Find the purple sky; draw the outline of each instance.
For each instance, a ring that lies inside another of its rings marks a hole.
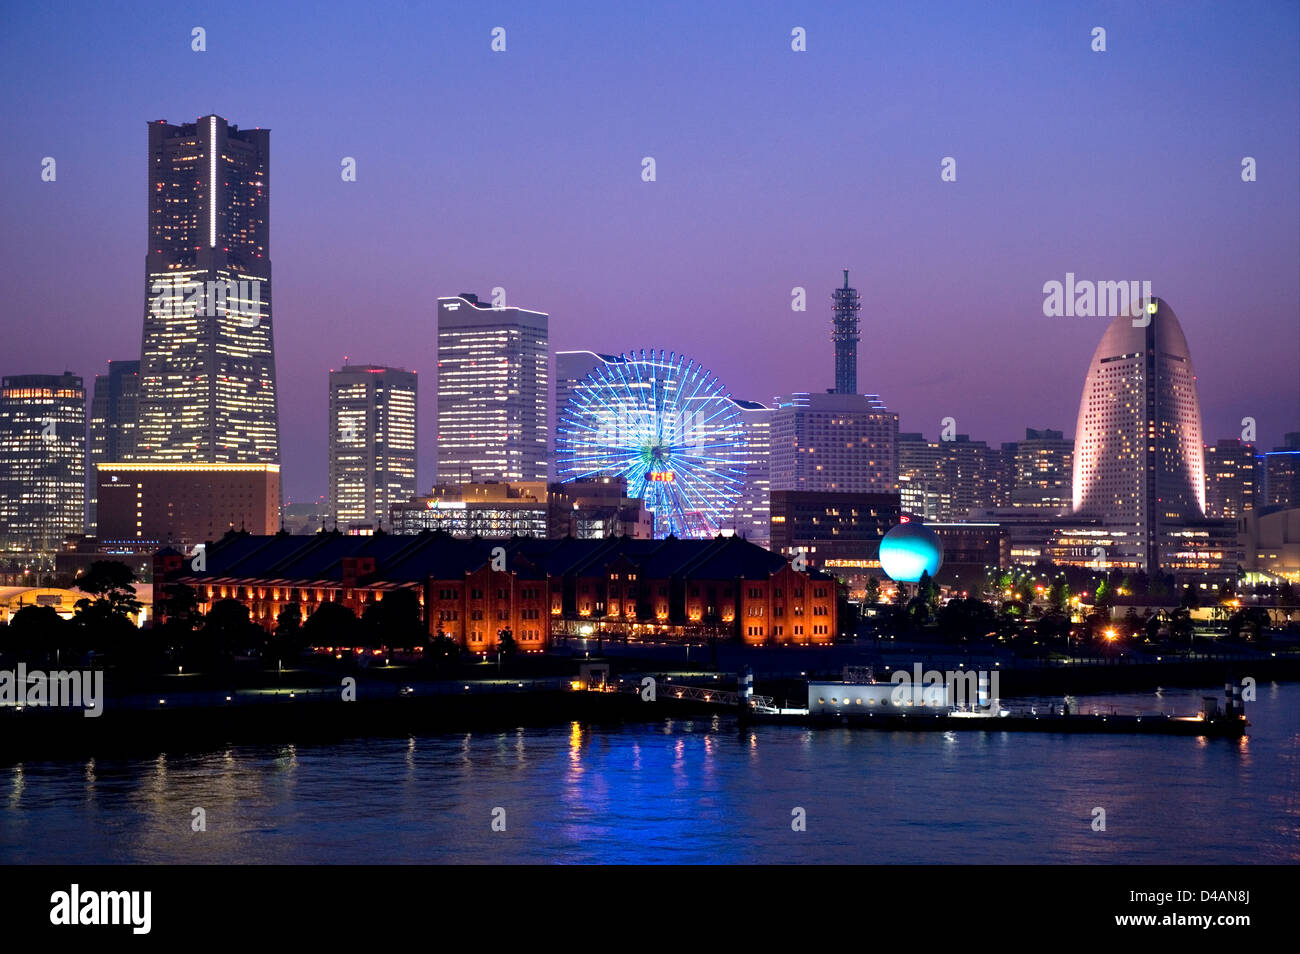
[[[677,349],[713,370],[736,396],[765,401],[781,390],[822,390],[834,384],[829,295],[846,266],[863,299],[859,388],[880,393],[908,429],[936,438],[941,417],[990,444],[1023,436],[1025,425],[1072,431],[1084,373],[1107,319],[1043,317],[1043,282],[1062,279],[1149,280],[1182,320],[1198,376],[1206,440],[1238,435],[1243,416],[1256,417],[1263,447],[1300,428],[1300,6],[1252,2],[929,4],[863,12],[861,4],[564,4],[480,4],[447,11],[408,1],[379,12],[358,4],[27,4],[9,9],[0,39],[0,108],[9,128],[0,145],[1,374],[71,370],[89,379],[111,358],[138,358],[144,294],[147,120],[190,121],[213,110],[237,125],[272,128],[271,246],[285,487],[293,501],[325,492],[326,372],[344,360],[396,364],[421,371],[421,488],[433,480],[435,298],[505,286],[509,303],[550,312],[553,349]],[[809,311],[791,313],[791,287],[808,288]],[[40,181],[41,157],[57,158],[58,182]],[[341,156],[357,158],[358,182],[340,180]],[[208,52],[190,51],[190,29],[206,27]],[[942,157],[957,158],[957,182],[940,182]],[[807,53],[790,50],[792,27],[807,28]],[[1258,160],[1258,182],[1241,181],[1242,157]],[[492,27],[506,27],[507,52],[490,51]],[[1092,27],[1107,28],[1107,52],[1090,50]],[[656,158],[658,181],[641,181],[641,157]]]

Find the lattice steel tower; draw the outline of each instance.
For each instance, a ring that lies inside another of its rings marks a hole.
[[[860,338],[858,314],[861,308],[860,297],[855,289],[848,285],[848,270],[844,269],[844,286],[833,291],[833,324],[832,339],[835,345],[835,394],[857,394],[857,345]]]

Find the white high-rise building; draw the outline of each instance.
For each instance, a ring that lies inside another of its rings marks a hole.
[[[562,418],[569,400],[578,390],[593,387],[599,387],[599,384],[588,381],[588,377],[601,366],[625,364],[627,359],[623,356],[606,354],[583,350],[555,352],[555,407],[557,421]]]
[[[548,317],[545,313],[514,307],[482,305],[474,294],[438,299],[437,483],[448,484],[489,481],[544,481],[548,478],[549,444],[547,419],[549,378]]]
[[[416,494],[417,428],[417,373],[402,369],[368,365],[347,365],[329,373],[329,462],[328,507],[329,523],[341,530],[388,527],[390,507],[407,500]]]
[[[1134,541],[1115,553],[1105,553],[1103,559],[1112,566],[1130,566],[1151,572],[1166,562],[1162,557],[1175,544],[1169,535],[1187,522],[1203,518],[1205,507],[1204,449],[1195,376],[1187,343],[1175,313],[1163,300],[1155,298],[1145,303],[1137,320],[1124,313],[1113,319],[1093,355],[1084,385],[1076,427],[1073,466],[1073,509],[1076,515],[1101,518],[1106,526],[1124,530],[1124,539]]]
[[[878,396],[870,395],[801,392],[777,397],[771,427],[771,489],[849,493],[895,493],[899,491],[896,449],[898,434],[898,413],[888,411]]]

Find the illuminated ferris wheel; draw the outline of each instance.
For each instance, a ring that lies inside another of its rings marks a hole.
[[[701,538],[715,536],[728,522],[745,483],[744,434],[739,407],[715,376],[695,363],[672,352],[645,350],[602,359],[573,392],[559,414],[557,429],[557,475],[562,482],[601,476],[625,477],[629,496],[642,498],[654,517],[655,537]]]

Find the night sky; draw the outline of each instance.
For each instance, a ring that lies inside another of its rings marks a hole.
[[[143,314],[148,120],[182,123],[213,111],[241,127],[271,128],[271,248],[285,495],[299,501],[325,492],[326,373],[344,359],[412,367],[421,373],[421,489],[433,481],[435,297],[504,286],[509,303],[550,313],[552,349],[673,348],[712,369],[737,397],[766,401],[777,392],[833,386],[829,296],[847,266],[863,300],[859,385],[901,413],[901,427],[937,438],[941,417],[995,446],[1034,425],[1072,432],[1084,374],[1107,318],[1044,318],[1042,284],[1053,279],[1148,280],[1182,320],[1198,376],[1206,441],[1238,435],[1243,416],[1256,417],[1265,449],[1300,427],[1300,4],[1245,1],[1226,3],[823,4],[395,3],[384,13],[361,3],[6,3],[0,38],[1,301],[0,374],[72,371],[90,380],[111,359],[138,359]],[[808,312],[791,312],[791,287],[808,288]],[[357,183],[340,181],[341,157],[357,158]],[[207,28],[207,53],[191,52],[191,27]],[[42,157],[57,158],[57,183],[40,181]],[[957,158],[957,182],[940,182],[942,157]],[[1107,28],[1107,52],[1090,50],[1092,27]],[[1258,182],[1241,181],[1242,157],[1257,159]],[[792,27],[807,29],[807,53],[791,51]],[[656,158],[657,182],[642,182],[641,157]],[[506,53],[490,51],[494,26],[506,28]]]

